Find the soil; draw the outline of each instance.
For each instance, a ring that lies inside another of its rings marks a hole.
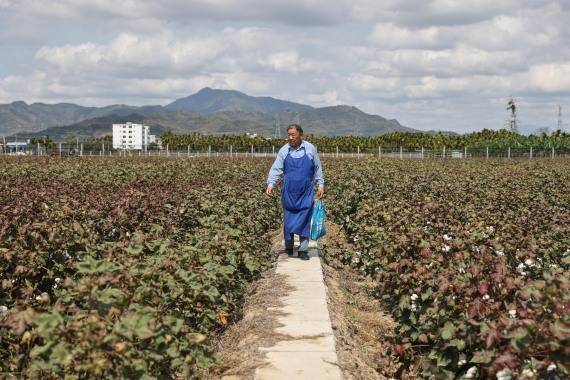
[[[329,310],[334,331],[339,364],[343,372],[344,379],[351,380],[361,380],[383,379],[396,377],[399,369],[396,358],[388,353],[388,340],[393,337],[397,324],[383,309],[379,302],[373,295],[376,286],[371,279],[364,276],[336,260],[340,252],[352,249],[338,226],[327,222],[327,239],[322,243],[323,265],[329,301]]]

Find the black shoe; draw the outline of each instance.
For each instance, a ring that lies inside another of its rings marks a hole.
[[[310,258],[307,252],[301,251],[302,252],[298,252],[298,255],[301,260],[309,260]]]
[[[292,257],[294,253],[293,254],[293,249],[286,249],[287,255],[290,257]]]

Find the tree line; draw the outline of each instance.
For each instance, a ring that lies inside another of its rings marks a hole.
[[[550,134],[543,133],[539,135],[522,135],[505,129],[499,130],[493,130],[483,129],[482,131],[461,135],[394,132],[377,136],[366,137],[346,136],[324,136],[306,135],[306,139],[318,147],[319,152],[334,152],[338,150],[344,152],[354,152],[358,150],[362,152],[375,151],[380,147],[388,149],[395,149],[418,150],[423,148],[428,150],[445,148],[454,149],[483,149],[487,148],[494,149],[529,149],[546,150],[554,148],[558,151],[570,151],[570,134],[559,130],[555,131]],[[172,150],[189,148],[193,150],[229,151],[231,149],[238,151],[248,150],[253,146],[255,150],[262,149],[279,148],[286,143],[285,139],[268,138],[252,135],[222,135],[180,134],[166,133],[161,136],[163,149],[167,146]]]

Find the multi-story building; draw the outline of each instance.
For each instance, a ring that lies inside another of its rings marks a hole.
[[[129,122],[122,124],[113,124],[113,149],[128,149],[141,150],[146,149],[151,141],[151,137],[155,137],[149,134],[150,130],[149,126]]]

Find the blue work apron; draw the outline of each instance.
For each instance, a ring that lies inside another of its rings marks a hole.
[[[305,152],[305,155],[299,158],[293,158],[289,153],[284,160],[284,181],[282,191],[282,202],[284,213],[284,233],[285,239],[289,238],[290,234],[296,234],[303,237],[308,237],[310,234],[310,225],[313,207],[314,197],[313,181],[314,173],[314,167],[312,162]]]

